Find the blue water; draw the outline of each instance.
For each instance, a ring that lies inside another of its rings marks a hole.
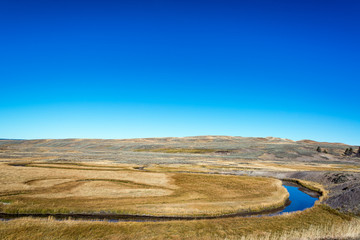
[[[304,210],[313,206],[318,199],[319,198],[313,197],[299,190],[299,187],[298,187],[283,185],[286,188],[290,195],[289,198],[291,202],[291,204],[285,208],[285,209],[278,213],[278,214],[287,213]]]

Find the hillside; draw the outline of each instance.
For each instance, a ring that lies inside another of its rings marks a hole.
[[[284,163],[291,161],[310,163],[343,164],[355,164],[359,163],[360,158],[350,158],[343,155],[345,149],[351,147],[356,150],[356,146],[350,146],[339,143],[335,143],[317,142],[308,140],[296,141],[271,137],[265,138],[252,138],[221,136],[200,136],[198,137],[172,138],[117,139],[65,139],[23,140],[0,140],[0,159],[30,157],[39,160],[44,159],[51,161],[110,161],[118,163],[147,164],[153,163],[156,164],[174,164],[199,163],[205,159],[209,161],[226,160],[230,161],[249,160],[267,160]],[[318,153],[316,150],[319,146],[328,153]]]

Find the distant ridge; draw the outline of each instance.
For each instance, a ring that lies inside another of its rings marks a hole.
[[[0,140],[27,140],[25,139],[16,139],[4,138],[0,138]]]
[[[71,142],[72,141],[76,142],[83,141],[112,141],[110,140],[117,141],[150,141],[165,140],[167,141],[179,139],[178,140],[184,139],[182,140],[216,140],[214,139],[223,140],[240,139],[247,140],[260,141],[273,142],[296,143],[302,143],[314,145],[319,144],[337,145],[348,146],[358,146],[354,145],[337,142],[330,142],[318,141],[307,139],[297,140],[297,141],[285,138],[273,137],[270,136],[266,137],[247,137],[237,136],[215,135],[201,135],[199,136],[172,137],[157,137],[135,138],[103,138],[105,139],[97,138],[56,138],[50,139],[52,138],[36,139],[18,139],[4,138],[0,138],[0,141],[36,141],[34,142],[43,141],[67,141]]]
[[[314,144],[318,143],[319,144],[330,144],[339,145],[343,145],[347,146],[350,144],[346,144],[337,142],[320,142],[312,140],[307,139],[303,139],[305,140],[300,140],[295,142],[303,143]]]

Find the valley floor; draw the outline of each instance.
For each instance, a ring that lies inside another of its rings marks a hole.
[[[208,136],[206,137],[151,139],[108,140],[67,139],[63,140],[0,140],[0,210],[4,213],[88,213],[143,214],[158,216],[214,216],[238,212],[260,211],[279,207],[284,205],[288,196],[279,179],[292,179],[311,189],[322,192],[323,196],[314,207],[301,212],[269,217],[240,217],[202,220],[158,222],[129,222],[83,221],[23,218],[7,221],[0,221],[0,239],[186,239],[360,239],[360,158],[342,156],[342,151],[348,146],[341,144],[318,143],[310,141],[294,142],[290,140]],[[319,153],[314,150],[319,144],[328,153]]]

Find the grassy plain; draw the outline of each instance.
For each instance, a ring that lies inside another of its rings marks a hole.
[[[76,165],[58,163],[54,164],[15,164],[9,165],[2,162],[0,169],[0,201],[12,203],[0,206],[1,211],[11,213],[83,213],[106,212],[110,213],[185,216],[196,216],[228,214],[237,212],[258,211],[283,206],[288,196],[286,189],[282,187],[281,181],[272,178],[181,173],[149,172],[130,169],[126,166],[116,165],[111,167],[100,165]]]
[[[360,224],[359,215],[339,212],[326,205],[332,199],[340,199],[340,206],[351,210],[357,207],[347,208],[351,202],[341,202],[345,199],[356,199],[360,167],[360,160],[341,155],[348,146],[343,144],[321,143],[306,140],[295,142],[288,139],[205,136],[203,137],[117,140],[83,139],[12,141],[4,140],[0,141],[0,212],[15,213],[100,213],[141,214],[173,216],[200,216],[217,215],[245,211],[255,211],[277,207],[283,204],[288,195],[277,178],[290,178],[297,181],[300,177],[303,185],[326,193],[314,207],[301,212],[271,217],[244,217],[183,221],[153,222],[102,222],[23,218],[9,221],[0,221],[0,239],[149,239],[343,239],[360,239]],[[328,153],[316,153],[317,146],[326,149]]]

